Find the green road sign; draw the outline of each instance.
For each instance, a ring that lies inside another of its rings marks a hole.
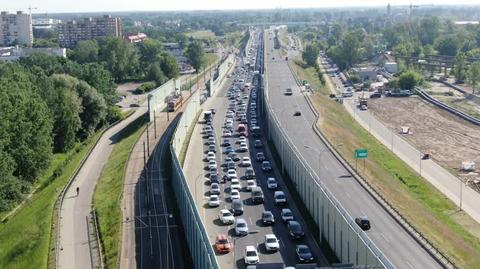
[[[368,150],[366,149],[355,149],[355,158],[358,159],[367,158],[368,156]]]

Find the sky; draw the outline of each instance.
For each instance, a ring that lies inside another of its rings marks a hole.
[[[393,5],[407,5],[411,4],[420,5],[426,4],[445,5],[458,5],[462,4],[471,5],[480,5],[480,0],[459,0],[455,1],[447,0],[432,0],[428,1],[420,0],[416,1],[412,0],[393,0],[389,1],[381,0],[318,0],[245,0],[238,1],[232,0],[12,0],[2,0],[0,7],[1,10],[13,12],[18,10],[27,11],[29,6],[38,8],[31,13],[80,12],[123,11],[149,11],[172,10],[201,10],[224,9],[260,9],[283,8],[310,8],[360,6],[386,6],[389,2]]]

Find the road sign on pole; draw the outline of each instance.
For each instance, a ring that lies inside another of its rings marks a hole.
[[[367,158],[368,156],[368,150],[366,149],[355,149],[355,157],[356,159],[360,159]]]

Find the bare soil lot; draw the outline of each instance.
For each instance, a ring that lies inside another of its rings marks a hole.
[[[399,131],[401,126],[408,126],[413,133],[409,135],[404,135],[404,138],[411,143],[422,152],[429,153],[434,160],[457,175],[463,175],[466,173],[460,170],[462,161],[470,160],[475,162],[477,167],[477,172],[480,172],[480,127],[474,125],[458,117],[436,107],[424,101],[418,97],[412,97],[408,98],[385,98],[370,100],[369,107],[370,111],[379,119],[391,129]]]

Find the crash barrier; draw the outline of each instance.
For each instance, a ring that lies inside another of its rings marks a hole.
[[[431,103],[447,111],[456,115],[469,122],[478,126],[480,126],[480,120],[477,119],[463,112],[449,106],[433,98],[424,91],[421,89],[417,87],[415,89],[419,96]]]
[[[281,126],[268,101],[268,97],[263,90],[268,88],[268,81],[261,78],[261,76],[257,76],[261,81],[262,87],[259,92],[261,96],[259,106],[266,131],[269,140],[272,141],[280,157],[281,166],[289,176],[306,208],[319,228],[320,237],[320,241],[325,240],[338,258],[342,263],[353,264],[360,267],[377,268],[395,268],[393,264],[387,258],[361,230],[350,215],[323,184],[319,179],[317,174],[312,170]]]
[[[200,110],[199,97],[199,93],[196,91],[184,111],[175,131],[170,147],[172,174],[172,185],[175,193],[175,197],[180,214],[190,252],[193,259],[194,268],[203,269],[219,269],[214,250],[211,245],[205,228],[203,224],[192,195],[189,190],[185,176],[179,159],[180,153],[184,147],[188,147],[187,132],[195,126],[196,120],[196,116]]]

